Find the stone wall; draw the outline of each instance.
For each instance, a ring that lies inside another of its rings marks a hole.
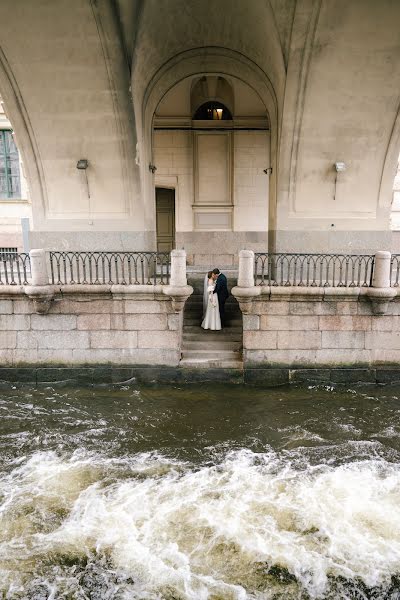
[[[243,350],[245,367],[276,366],[283,366],[291,368],[344,367],[368,367],[400,363],[400,298],[396,296],[387,306],[384,314],[374,314],[374,307],[365,288],[324,288],[290,289],[277,287],[267,288],[268,292],[260,295],[247,304],[243,318]]]
[[[51,290],[54,294],[47,314],[39,314],[34,299],[27,296],[25,292],[29,288],[5,286],[0,291],[0,356],[2,366],[43,365],[100,365],[104,364],[121,365],[163,365],[176,366],[180,359],[182,310],[175,312],[173,299],[158,289],[140,293],[136,290],[118,289],[123,286],[99,286],[77,290],[86,286],[65,286],[60,290]]]
[[[196,230],[195,208],[205,210],[201,205],[196,205],[194,186],[195,174],[195,156],[193,131],[157,130],[154,133],[154,163],[157,168],[154,181],[155,187],[175,188],[175,201],[176,247],[186,248],[188,265],[203,265],[208,268],[213,265],[228,266],[237,265],[237,253],[244,247],[250,246],[257,251],[263,251],[268,245],[269,180],[264,171],[270,164],[269,148],[270,144],[270,131],[233,131],[231,143],[232,183],[231,231],[228,227],[219,231],[219,227],[212,221],[207,230],[203,229]],[[218,208],[224,210],[230,206],[218,205],[209,209],[211,216]],[[210,171],[212,172],[213,155],[210,151]]]

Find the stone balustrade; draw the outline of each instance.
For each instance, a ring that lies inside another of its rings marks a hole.
[[[369,369],[373,366],[400,363],[400,299],[397,295],[397,288],[391,287],[391,256],[389,252],[376,252],[371,287],[319,287],[254,285],[254,253],[246,249],[240,253],[238,286],[231,290],[238,301],[243,313],[243,356],[245,369],[261,369],[255,372],[256,378],[261,376],[262,369],[283,368],[299,370],[304,369],[351,367]]]
[[[0,287],[0,358],[3,366],[27,364],[34,365],[92,365],[97,364],[132,365],[178,365],[181,356],[182,312],[186,300],[193,291],[186,281],[186,256],[184,250],[174,250],[171,254],[171,274],[168,285],[132,285],[108,284],[90,285],[80,284],[50,285],[47,269],[46,255],[43,250],[32,250],[30,254],[31,268],[31,285],[4,285]]]
[[[194,290],[187,284],[185,250],[174,250],[171,254],[168,282],[161,284],[120,284],[108,283],[52,284],[49,276],[47,254],[41,249],[30,252],[30,285],[0,285],[0,355],[3,367],[27,365],[61,366],[96,365],[164,366],[177,367],[181,357],[183,310],[187,299]],[[387,252],[377,252],[373,259],[369,285],[328,286],[308,285],[263,285],[254,278],[254,251],[244,250],[239,253],[238,285],[232,289],[243,314],[243,358],[246,381],[256,381],[265,371],[278,370],[287,379],[288,373],[343,368],[363,371],[368,381],[370,370],[400,363],[400,297],[393,279],[393,257]]]

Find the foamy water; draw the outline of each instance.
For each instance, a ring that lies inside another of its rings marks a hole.
[[[0,589],[5,594],[25,593],[34,580],[48,588],[52,598],[65,592],[79,594],[86,563],[108,564],[103,579],[127,598],[182,598],[191,600],[273,598],[282,584],[270,572],[282,571],[281,578],[294,577],[286,592],[295,596],[301,588],[313,599],[329,594],[332,579],[361,580],[366,587],[387,586],[400,565],[400,470],[397,465],[371,460],[337,467],[315,466],[299,471],[291,466],[290,457],[280,458],[273,452],[258,454],[243,449],[229,454],[221,464],[192,471],[187,465],[147,454],[136,456],[133,460],[114,461],[95,456],[57,457],[53,452],[34,455],[1,481],[2,495],[0,539]]]
[[[185,460],[161,451],[122,453],[91,447],[64,450],[57,441],[52,449],[16,454],[2,474],[0,482],[0,598],[42,600],[46,599],[237,600],[399,598],[400,546],[400,465],[393,458],[393,449],[383,447],[380,441],[363,439],[361,425],[338,423],[332,425],[350,436],[337,445],[326,439],[328,430],[309,430],[314,415],[308,421],[282,428],[280,449],[266,444],[263,451],[246,448],[227,450],[228,442],[223,442],[223,451],[204,445],[204,461]],[[89,430],[98,434],[91,421],[83,433],[80,428],[76,439],[87,439]],[[300,439],[310,445],[291,447]],[[383,424],[382,437],[387,436],[387,424]],[[106,417],[101,427],[111,424]],[[26,431],[20,439],[26,444]],[[357,440],[350,437],[357,430]]]

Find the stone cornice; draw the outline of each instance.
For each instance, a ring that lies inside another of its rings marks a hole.
[[[371,301],[374,314],[385,314],[389,304],[399,293],[397,288],[348,287],[317,287],[265,286],[243,287],[238,286],[231,289],[231,293],[238,300],[241,310],[245,315],[249,312],[254,301],[316,301],[358,301],[367,299]]]
[[[175,312],[181,312],[187,299],[193,292],[193,288],[189,286],[153,285],[110,285],[70,284],[68,285],[47,285],[41,286],[25,285],[8,285],[0,286],[0,299],[15,299],[19,296],[22,298],[27,296],[35,303],[35,311],[42,314],[48,312],[51,302],[56,298],[70,298],[80,301],[88,301],[107,297],[117,300],[131,297],[138,301],[143,300],[172,301],[172,305]]]

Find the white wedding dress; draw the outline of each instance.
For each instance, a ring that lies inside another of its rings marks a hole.
[[[221,323],[219,309],[218,299],[217,294],[213,293],[215,285],[212,279],[208,280],[206,276],[204,284],[204,301],[203,305],[204,311],[203,320],[200,326],[204,329],[213,330],[221,330]]]

